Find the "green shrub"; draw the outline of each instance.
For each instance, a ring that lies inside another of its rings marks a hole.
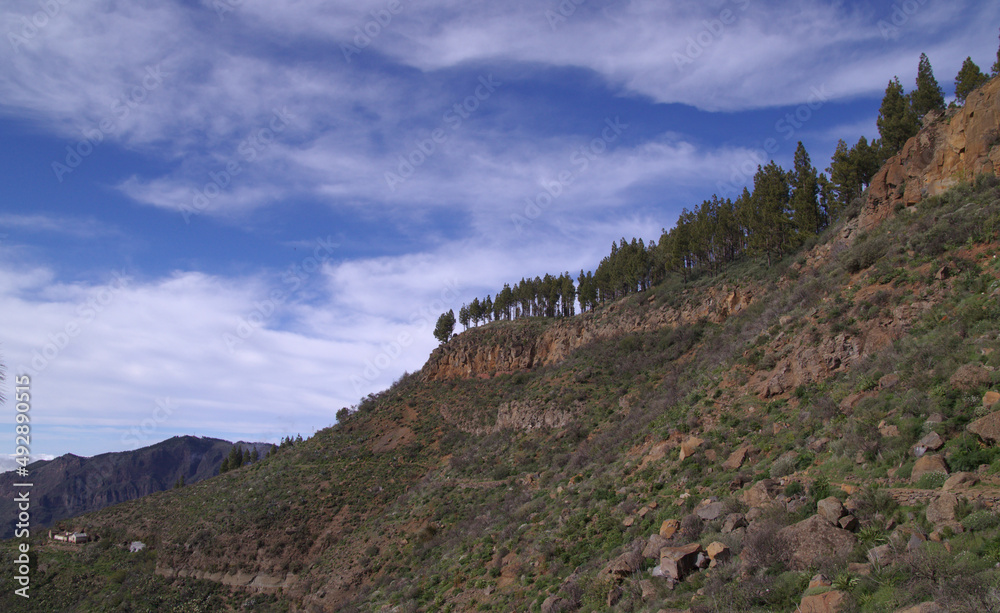
[[[887,253],[889,246],[889,241],[883,234],[875,237],[860,237],[851,248],[846,251],[841,259],[843,266],[849,273],[853,274],[868,268],[874,264]]]
[[[915,488],[924,489],[940,489],[948,478],[947,474],[940,472],[934,472],[930,473],[926,473],[920,477],[914,486]]]
[[[974,512],[966,516],[961,522],[962,526],[966,529],[972,531],[979,531],[986,530],[1000,526],[1000,515],[987,510],[983,510]]]

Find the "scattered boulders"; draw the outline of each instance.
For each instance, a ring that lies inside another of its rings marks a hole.
[[[824,587],[828,587],[832,586],[832,582],[829,578],[822,574],[815,574],[811,579],[808,585],[808,589],[819,588]]]
[[[933,501],[928,506],[926,510],[926,517],[929,522],[935,525],[946,523],[951,523],[956,521],[956,508],[959,502],[958,498],[954,493],[946,492],[940,495]]]
[[[807,519],[781,529],[777,536],[788,545],[787,555],[789,568],[793,570],[805,570],[827,559],[837,557],[846,557],[852,550],[857,540],[853,533],[831,524],[818,514]]]
[[[892,546],[889,544],[884,544],[871,548],[867,553],[867,557],[871,564],[883,567],[889,565],[892,561],[894,557],[894,552]]]
[[[968,363],[958,368],[952,376],[949,381],[952,386],[958,389],[965,391],[972,390],[990,383],[990,375],[988,370],[980,364],[974,363]]]
[[[776,481],[772,479],[764,479],[754,484],[751,488],[745,491],[743,495],[743,502],[752,508],[756,508],[771,505],[780,488],[780,484]]]
[[[698,561],[699,555],[702,551],[700,543],[693,543],[679,547],[666,547],[661,550],[660,563],[660,569],[664,576],[674,581],[679,582],[698,569]]]
[[[649,559],[659,559],[662,548],[668,545],[669,540],[658,534],[654,534],[649,537],[648,541],[642,552],[642,557]]]
[[[838,525],[841,518],[848,514],[842,503],[838,498],[831,496],[817,502],[817,514],[828,521],[831,525]]]
[[[673,537],[680,528],[680,521],[676,519],[669,519],[662,522],[659,532],[659,535],[665,539],[669,539]]]
[[[808,595],[803,597],[798,608],[800,613],[836,613],[841,610],[846,598],[846,593],[836,590],[832,590],[818,594]]]
[[[918,457],[924,455],[928,450],[933,451],[937,451],[946,444],[944,440],[937,432],[931,431],[919,440],[912,448],[912,452]]]
[[[732,513],[727,515],[722,526],[721,531],[724,535],[730,533],[739,528],[743,528],[747,527],[747,522],[745,516],[740,513]]]
[[[741,446],[731,453],[725,462],[722,463],[722,468],[726,470],[738,470],[753,452],[754,448],[749,443]]]
[[[731,551],[728,546],[718,541],[714,541],[707,546],[705,550],[710,560],[710,567],[713,568],[730,560],[732,556]]]
[[[898,374],[888,374],[883,376],[879,380],[879,388],[883,390],[890,389],[894,387],[899,384],[900,378]]]
[[[725,503],[716,501],[718,502],[710,502],[707,504],[703,504],[695,509],[694,508],[694,513],[704,521],[712,521],[718,519],[725,512]]]
[[[841,518],[838,522],[839,527],[843,529],[851,532],[855,532],[859,529],[860,525],[857,519],[854,515],[848,514]]]
[[[643,555],[639,550],[634,550],[621,555],[612,562],[604,571],[609,574],[616,580],[622,580],[630,576],[642,568]]]
[[[541,613],[560,613],[569,610],[572,604],[569,600],[552,595],[546,598],[541,605]]]
[[[966,487],[970,487],[978,483],[979,479],[973,474],[966,472],[960,472],[952,475],[946,480],[942,487],[942,491],[952,491],[957,489],[961,489]]]
[[[997,444],[1000,440],[1000,411],[995,411],[985,416],[970,423],[967,427],[969,431],[983,439],[983,440],[992,444]]]
[[[911,482],[916,482],[924,475],[930,473],[939,473],[948,474],[949,472],[943,456],[936,454],[930,455],[923,455],[915,463],[911,473]]]
[[[682,461],[687,458],[692,456],[697,450],[701,446],[706,442],[704,440],[695,436],[690,436],[680,444],[680,451],[679,460]]]

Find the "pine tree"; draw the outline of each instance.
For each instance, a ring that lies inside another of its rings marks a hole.
[[[955,80],[955,91],[957,99],[963,103],[971,92],[987,82],[988,78],[981,70],[971,59],[971,57],[967,57],[962,66]]]
[[[751,198],[751,207],[753,211],[750,237],[752,248],[759,253],[765,254],[770,267],[774,258],[784,253],[789,238],[790,222],[787,214],[790,198],[787,173],[772,160],[766,167],[759,167],[754,179],[754,188]]]
[[[993,77],[1000,76],[1000,48],[998,48],[997,59],[992,68],[991,72]]]
[[[801,141],[799,141],[794,157],[793,169],[791,177],[792,194],[791,199],[791,208],[796,229],[802,237],[814,236],[822,229],[823,222],[818,199],[819,185],[816,170],[811,164],[810,158]]]
[[[463,305],[460,309],[458,320],[463,326],[464,329],[467,330],[469,326],[470,322],[470,311],[468,305]]]
[[[903,92],[903,88],[897,76],[888,83],[880,109],[877,124],[886,155],[890,157],[898,153],[909,138],[917,134],[920,126],[917,117]]]
[[[449,310],[449,312],[442,314],[437,321],[435,329],[433,333],[436,339],[442,344],[446,343],[451,338],[454,328],[456,322],[453,310]]]
[[[913,109],[917,116],[921,118],[931,111],[944,110],[945,108],[943,91],[936,80],[930,63],[926,54],[922,53],[920,57],[916,82],[916,89],[911,95]]]
[[[250,455],[249,462],[250,463],[254,463],[259,461],[260,460],[260,456],[259,452],[255,446]]]
[[[230,469],[229,458],[227,457],[225,458],[224,458],[220,466],[220,474],[227,473]]]

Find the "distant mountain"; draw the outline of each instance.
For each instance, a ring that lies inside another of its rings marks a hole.
[[[13,454],[9,454],[0,456],[0,473],[2,473],[15,470],[19,465],[17,461],[18,457]],[[31,454],[32,461],[46,461],[54,459],[55,456],[44,454]]]
[[[103,454],[87,458],[68,454],[49,460],[41,460],[28,465],[29,475],[27,481],[33,483],[30,493],[32,518],[32,529],[49,526],[60,520],[171,488],[183,476],[186,485],[218,474],[220,466],[234,444],[224,440],[204,437],[180,436],[132,451]],[[0,473],[0,538],[12,537],[17,514],[13,496],[22,492],[23,488],[14,489],[12,484],[25,481],[14,472]],[[262,457],[271,447],[271,443],[239,443],[245,449],[256,448]]]

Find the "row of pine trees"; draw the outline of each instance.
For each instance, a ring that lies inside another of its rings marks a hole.
[[[880,167],[916,134],[928,113],[945,111],[944,93],[935,77],[928,57],[921,53],[915,89],[906,94],[897,76],[889,82],[882,101],[877,122],[880,138],[870,142],[863,136],[850,148],[840,139],[825,174],[817,172],[803,144],[799,141],[790,171],[773,162],[758,167],[751,190],[747,186],[736,200],[713,196],[691,210],[683,209],[673,229],[664,231],[659,240],[646,243],[641,239],[619,240],[593,272],[580,272],[575,283],[569,272],[525,280],[461,307],[457,320],[464,328],[498,320],[511,320],[520,317],[565,317],[574,315],[578,303],[581,312],[591,311],[599,305],[647,289],[672,273],[686,276],[702,269],[716,272],[724,266],[746,256],[766,257],[768,265],[818,234],[865,190]],[[956,101],[963,104],[970,93],[987,82],[990,78],[968,57],[955,80]],[[434,333],[442,343],[449,339],[457,321],[453,311],[442,314]],[[991,74],[1000,75],[1000,53],[999,49]]]

